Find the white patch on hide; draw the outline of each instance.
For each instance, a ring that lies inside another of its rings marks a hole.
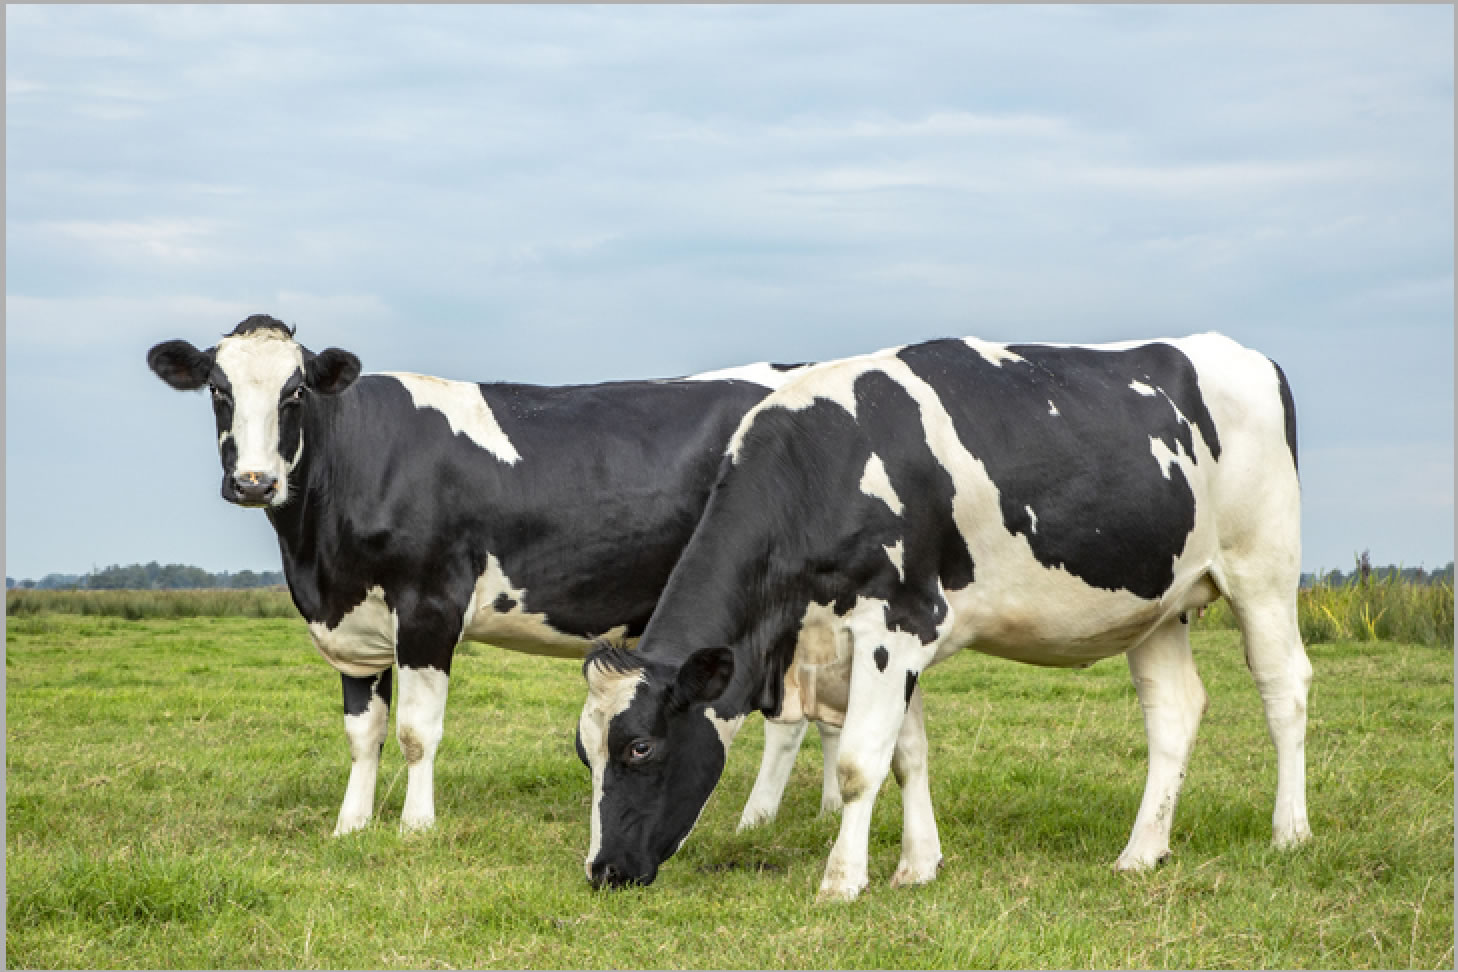
[[[770,389],[777,389],[803,370],[803,367],[789,370],[779,370],[766,361],[722,369],[691,375],[677,380],[692,381],[710,381],[733,380],[744,381]]]
[[[858,487],[862,493],[882,500],[894,514],[900,516],[903,512],[904,508],[891,483],[882,460],[873,453],[868,459]]]
[[[1129,388],[1141,395],[1148,397],[1153,397],[1159,393],[1155,388],[1136,380],[1130,383]]]
[[[1038,525],[1038,519],[1036,514],[1030,505],[1025,505],[1025,511],[1028,515],[1031,523],[1031,531],[1034,535],[1037,533]]]
[[[453,433],[462,434],[503,462],[513,465],[522,458],[500,427],[481,393],[480,386],[474,383],[454,381],[416,374],[392,372],[384,374],[397,380],[405,387],[417,408],[431,408],[441,413],[447,420]]]
[[[376,585],[370,589],[363,600],[346,614],[337,626],[331,628],[320,622],[310,621],[307,628],[318,651],[336,669],[344,674],[357,677],[370,676],[391,667],[395,662],[395,649],[399,618],[387,605],[383,589]]]
[[[463,617],[462,639],[490,644],[508,650],[529,654],[578,659],[584,657],[590,646],[590,639],[558,630],[549,623],[545,613],[527,611],[524,607],[528,595],[526,589],[515,586],[505,574],[499,560],[493,555],[488,555],[486,567],[476,583]],[[600,635],[612,641],[623,640],[627,625],[620,625]],[[511,605],[504,611],[497,608],[504,594]]]
[[[1059,416],[1060,413],[1056,406],[1051,399],[1048,401],[1049,407],[1049,414],[1052,416]]]
[[[589,692],[579,720],[578,733],[583,750],[587,757],[592,779],[592,806],[590,822],[590,844],[585,863],[586,875],[591,878],[591,867],[601,848],[602,833],[601,808],[605,770],[609,759],[608,738],[611,721],[630,706],[644,677],[643,671],[618,673],[590,663],[586,670]]]
[[[897,570],[899,577],[904,583],[905,579],[904,556],[904,540],[898,539],[895,544],[882,546],[889,559]]]
[[[1004,362],[1025,362],[1023,358],[1007,349],[1006,345],[969,337],[964,339],[964,343],[977,352],[990,363],[1000,368]]]

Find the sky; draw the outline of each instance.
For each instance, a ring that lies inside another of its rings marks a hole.
[[[1220,331],[1278,360],[1292,384],[1300,426],[1304,570],[1347,569],[1365,548],[1375,562],[1435,568],[1453,559],[1453,10],[1451,6],[55,6],[6,6],[5,573],[20,578],[156,560],[227,570],[280,568],[276,541],[263,513],[225,504],[208,400],[168,389],[144,365],[149,346],[176,337],[206,348],[252,312],[286,319],[309,348],[347,347],[373,370],[553,384],[678,375],[760,360],[822,360],[951,335],[1010,341],[1094,342]]]

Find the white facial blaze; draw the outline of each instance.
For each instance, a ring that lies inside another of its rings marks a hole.
[[[220,438],[220,448],[230,437],[238,450],[234,473],[258,473],[273,477],[277,482],[278,493],[272,502],[279,506],[287,500],[289,474],[299,455],[286,458],[279,453],[280,409],[283,390],[290,377],[304,368],[303,350],[289,337],[276,330],[263,329],[235,337],[224,338],[217,346],[215,365],[227,378],[233,403],[232,425]]]
[[[453,433],[462,434],[503,462],[513,465],[522,458],[501,428],[481,393],[480,386],[474,383],[455,381],[408,373],[387,373],[405,387],[417,408],[429,408],[440,412],[447,420]]]
[[[590,846],[585,862],[586,875],[591,878],[591,868],[601,848],[602,838],[601,808],[605,771],[609,759],[608,738],[611,721],[630,706],[644,677],[642,672],[617,673],[595,665],[588,665],[587,670],[589,693],[578,725],[579,740],[588,760],[592,778],[592,807],[590,821]]]

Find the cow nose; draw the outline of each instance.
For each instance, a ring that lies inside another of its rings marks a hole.
[[[234,486],[241,499],[247,502],[263,502],[271,499],[277,491],[277,478],[266,473],[256,472],[243,472],[234,474],[233,480]]]
[[[616,889],[626,886],[630,881],[627,875],[612,864],[595,863],[592,868],[591,886],[595,889],[606,887]]]

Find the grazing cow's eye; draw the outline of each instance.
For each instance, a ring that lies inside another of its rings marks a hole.
[[[282,404],[287,405],[299,404],[302,399],[304,388],[303,384],[294,388],[292,392],[285,396]]]
[[[210,385],[211,394],[214,401],[220,404],[227,404],[231,403],[231,397],[220,388],[214,385]]]
[[[627,763],[641,763],[652,757],[656,747],[654,741],[647,739],[638,739],[630,744],[627,751]]]

